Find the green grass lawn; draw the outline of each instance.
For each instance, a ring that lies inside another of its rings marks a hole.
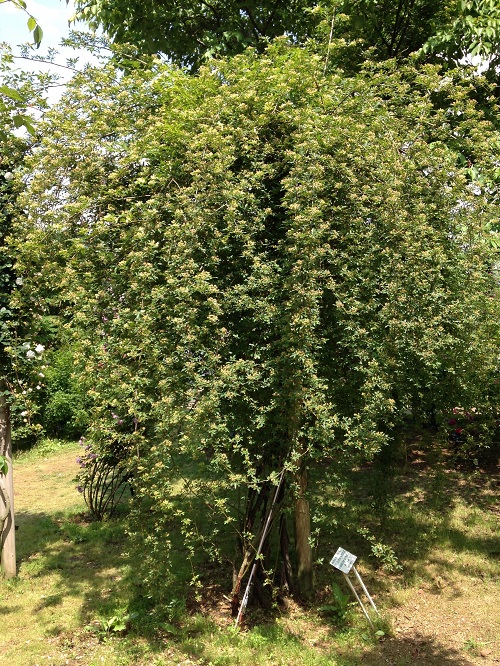
[[[212,665],[361,666],[388,663],[400,666],[421,663],[449,666],[495,663],[500,632],[499,592],[498,477],[493,469],[458,470],[445,458],[415,441],[405,463],[394,466],[369,465],[352,471],[352,481],[334,493],[321,487],[313,504],[318,508],[317,580],[318,596],[308,608],[289,600],[272,613],[250,608],[244,628],[235,631],[218,571],[207,568],[201,601],[187,603],[181,586],[159,614],[141,594],[141,581],[137,579],[126,531],[126,506],[119,518],[99,523],[86,521],[83,502],[74,485],[79,445],[47,442],[14,460],[18,578],[0,582],[0,666],[72,665],[154,665],[187,664]],[[370,629],[342,579],[327,563],[338,544],[359,555],[359,568],[383,615],[375,630]]]

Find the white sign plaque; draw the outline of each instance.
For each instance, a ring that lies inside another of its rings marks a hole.
[[[350,553],[342,548],[338,548],[338,549],[330,562],[331,565],[345,574],[349,573],[357,558],[358,557]]]

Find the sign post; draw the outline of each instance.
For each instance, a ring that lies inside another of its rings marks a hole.
[[[364,605],[349,576],[350,570],[354,571],[355,576],[371,605],[377,614],[379,614],[374,602],[367,589],[359,573],[355,567],[354,564],[358,557],[354,555],[342,548],[338,548],[330,563],[333,567],[342,572],[343,575],[361,608],[371,627],[373,628],[374,626]]]

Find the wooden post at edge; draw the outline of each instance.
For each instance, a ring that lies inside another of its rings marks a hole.
[[[7,578],[15,577],[17,573],[16,564],[15,531],[14,506],[14,492],[11,437],[10,416],[9,407],[4,393],[5,389],[5,384],[0,380],[0,454],[6,458],[8,465],[8,470],[6,476],[1,475],[0,500],[5,505],[10,504],[10,509],[9,513],[5,519],[1,536],[1,563],[4,575]]]

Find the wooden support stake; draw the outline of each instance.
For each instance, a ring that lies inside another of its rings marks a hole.
[[[7,475],[0,474],[0,501],[5,508],[6,514],[1,535],[1,563],[4,575],[7,578],[15,577],[17,573],[16,564],[15,531],[14,508],[14,492],[11,439],[10,414],[6,398],[4,394],[5,386],[4,382],[0,381],[0,454],[6,458],[8,465]]]

